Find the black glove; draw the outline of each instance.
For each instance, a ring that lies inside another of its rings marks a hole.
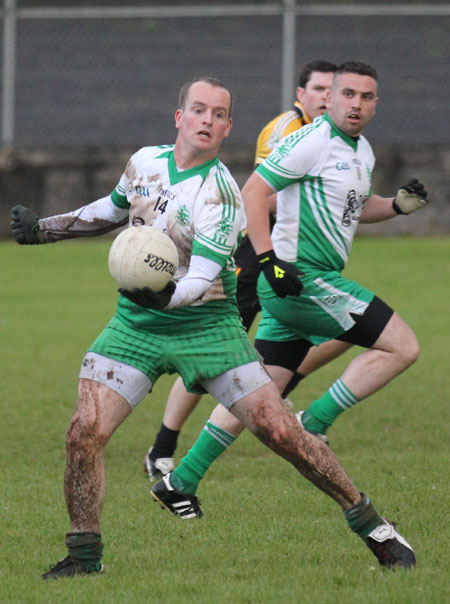
[[[270,250],[257,256],[260,267],[274,292],[280,297],[284,298],[289,295],[296,296],[300,296],[303,287],[298,275],[305,274],[292,264],[277,258],[273,250]]]
[[[426,206],[428,202],[427,197],[427,192],[424,188],[424,186],[419,180],[414,178],[409,181],[406,185],[400,187],[394,200],[393,201],[393,209],[399,214],[409,214]]]
[[[40,242],[37,233],[39,229],[39,225],[38,222],[39,218],[32,210],[21,205],[17,205],[11,209],[11,222],[10,222],[12,233],[17,243],[22,244],[39,244]]]
[[[136,288],[131,291],[121,288],[118,290],[120,293],[131,301],[146,308],[160,310],[164,309],[168,304],[176,288],[176,285],[174,281],[169,281],[166,287],[162,291],[156,292],[148,287],[141,288]]]

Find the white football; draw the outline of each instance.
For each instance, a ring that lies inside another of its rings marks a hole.
[[[149,287],[157,292],[161,291],[173,277],[178,267],[178,253],[175,245],[168,235],[159,229],[149,226],[134,226],[125,229],[115,238],[111,246],[108,259],[109,270],[119,287],[129,290],[136,288]]]

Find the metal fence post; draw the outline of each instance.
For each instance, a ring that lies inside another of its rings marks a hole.
[[[15,91],[15,69],[16,35],[16,0],[4,0],[3,33],[3,62],[2,85],[2,103],[1,126],[1,139],[2,147],[4,148],[12,145],[14,141]]]
[[[295,69],[295,49],[296,27],[296,0],[284,0],[283,9],[282,53],[282,69],[281,92],[281,112],[290,109],[294,100],[294,93],[295,87],[294,83]]]

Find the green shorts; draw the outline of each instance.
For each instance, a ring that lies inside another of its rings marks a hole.
[[[337,272],[310,272],[302,280],[304,288],[299,297],[289,296],[283,299],[271,294],[263,273],[259,278],[258,291],[261,295],[262,317],[257,330],[256,339],[278,341],[286,341],[304,338],[316,345],[340,336],[352,328],[355,323],[352,314],[363,315],[375,294],[353,281],[344,278]]]
[[[212,324],[206,325],[199,321],[193,321],[192,330],[179,333],[154,333],[142,330],[137,330],[125,324],[115,316],[88,350],[105,357],[114,359],[137,369],[148,376],[153,385],[162,374],[180,373],[187,391],[201,393],[206,392],[199,382],[213,378],[229,370],[254,361],[259,361],[261,357],[249,341],[244,328],[238,316],[218,315]]]

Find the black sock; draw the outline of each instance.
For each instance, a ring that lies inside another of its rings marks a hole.
[[[162,422],[160,430],[156,437],[152,450],[150,454],[150,459],[154,461],[159,458],[167,458],[173,457],[177,446],[177,442],[179,431],[172,430],[168,428]]]
[[[297,372],[292,376],[292,377],[285,388],[285,389],[282,394],[282,398],[286,398],[295,388],[301,380],[307,377]]]

